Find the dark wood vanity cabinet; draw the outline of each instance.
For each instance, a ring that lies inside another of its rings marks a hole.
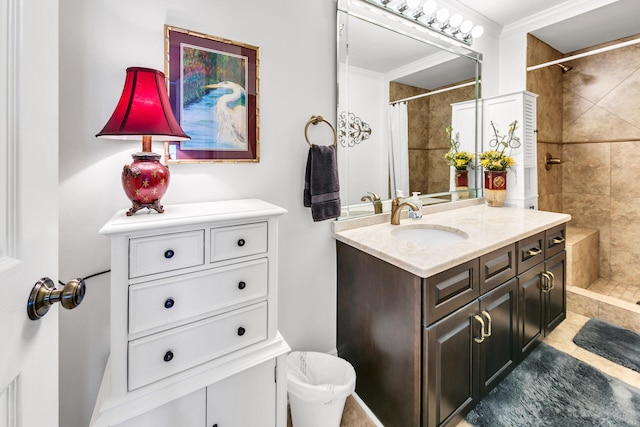
[[[515,278],[512,279],[436,323],[425,328],[424,339],[426,346],[423,365],[427,369],[423,372],[425,404],[426,409],[423,413],[423,423],[414,425],[435,426],[454,425],[485,395],[511,371],[517,362],[517,288]]]
[[[555,244],[547,251],[547,234],[543,233],[491,252],[428,278],[422,278],[341,242],[337,242],[338,279],[337,343],[338,355],[352,363],[357,373],[356,392],[386,427],[433,426],[455,426],[472,407],[510,372],[523,359],[522,346],[526,341],[528,351],[544,335],[564,319],[564,242]],[[542,292],[547,284],[542,272],[551,272],[555,277],[555,286],[547,292]],[[540,256],[534,248],[539,237]],[[525,263],[532,257],[538,257],[535,263]],[[519,265],[529,268],[520,274]]]
[[[566,265],[565,243],[564,238],[566,227],[562,225],[538,234],[520,242],[518,255],[520,260],[526,257],[529,251],[535,252],[535,262],[526,261],[518,264],[519,311],[520,359],[524,358],[542,338],[546,336],[566,318],[566,291],[565,287]]]

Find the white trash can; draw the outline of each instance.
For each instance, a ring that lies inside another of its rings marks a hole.
[[[353,366],[345,360],[325,353],[309,352],[291,352],[287,359],[287,383],[292,422],[293,427],[339,427],[346,399],[355,389],[356,375]]]

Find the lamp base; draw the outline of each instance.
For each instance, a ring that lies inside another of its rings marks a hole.
[[[152,209],[160,213],[164,212],[163,206],[161,205],[159,200],[154,201],[153,203],[147,204],[142,204],[134,200],[132,201],[133,205],[126,213],[127,216],[131,216],[139,210],[144,209],[142,208]]]
[[[128,217],[134,214],[139,210],[145,208],[154,210],[159,213],[163,213],[164,209],[160,202],[168,187],[170,174],[168,168],[158,160],[162,157],[158,154],[149,152],[141,152],[131,155],[134,160],[132,164],[123,166],[122,179],[123,189],[133,205],[126,214]]]

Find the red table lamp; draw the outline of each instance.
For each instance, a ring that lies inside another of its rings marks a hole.
[[[161,72],[153,69],[137,67],[131,67],[126,70],[125,85],[119,101],[110,119],[96,137],[129,140],[142,140],[142,151],[132,155],[133,164],[124,166],[122,174],[122,184],[125,192],[133,204],[127,213],[129,217],[142,208],[155,209],[159,214],[164,211],[160,201],[167,189],[170,176],[168,168],[160,162],[161,155],[152,152],[152,138],[159,141],[173,141],[190,139],[180,127],[172,112],[166,90],[165,75]]]

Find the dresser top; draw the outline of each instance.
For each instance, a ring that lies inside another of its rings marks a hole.
[[[239,199],[235,200],[169,205],[164,205],[164,213],[160,214],[152,210],[140,211],[131,216],[126,216],[127,209],[120,210],[100,229],[99,233],[107,235],[118,234],[170,227],[235,220],[248,220],[272,217],[281,215],[287,212],[285,209],[259,199]]]

